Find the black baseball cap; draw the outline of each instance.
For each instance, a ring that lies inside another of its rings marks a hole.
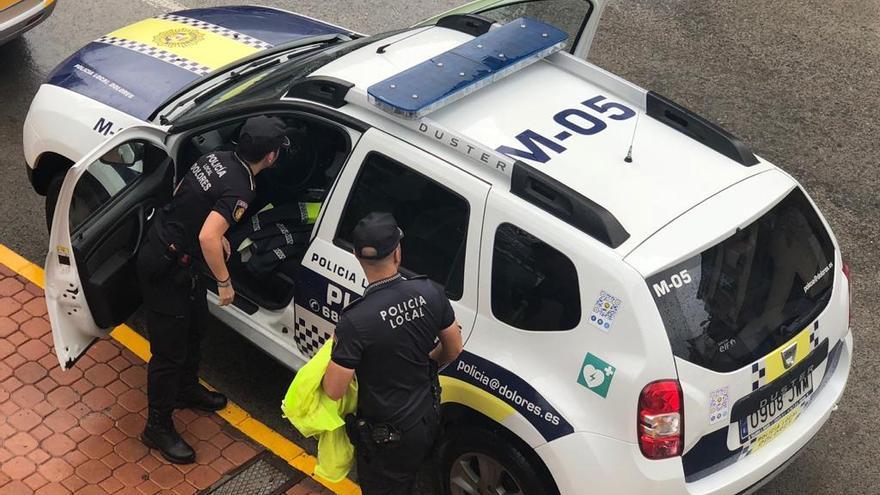
[[[238,151],[247,160],[259,160],[270,152],[282,148],[290,147],[290,141],[286,133],[286,126],[280,118],[262,115],[249,118],[242,127],[239,134]]]
[[[393,216],[389,213],[381,212],[374,212],[367,215],[358,222],[353,231],[353,240],[356,256],[363,259],[382,259],[388,256],[396,249],[404,235]]]

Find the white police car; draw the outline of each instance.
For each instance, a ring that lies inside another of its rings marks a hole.
[[[115,97],[51,83],[39,90],[25,128],[28,156],[38,188],[51,184],[41,171],[42,155],[81,157],[59,184],[46,267],[46,297],[61,366],[72,367],[92,342],[129,316],[138,304],[133,258],[154,210],[170,197],[175,176],[204,152],[229,146],[240,124],[251,114],[275,114],[288,122],[299,148],[257,190],[277,205],[314,197],[323,204],[307,245],[266,277],[254,277],[234,262],[231,266],[240,298],[228,309],[213,307],[214,314],[276,358],[296,369],[331,335],[339,313],[367,284],[351,249],[351,228],[367,211],[392,211],[405,232],[403,272],[424,274],[445,285],[466,338],[464,354],[442,372],[445,431],[441,453],[441,471],[449,493],[596,494],[733,494],[753,491],[789,463],[825,423],[844,390],[852,361],[848,272],[831,231],[799,183],[722,130],[659,95],[644,90],[560,50],[564,45],[583,55],[603,2],[592,2],[568,33],[530,16],[499,23],[459,11],[430,25],[373,37],[327,32],[202,82],[157,107],[133,116],[118,81],[72,57],[59,71],[82,82],[103,74]],[[88,152],[75,148],[105,129],[113,137]],[[503,7],[504,15],[530,9],[528,4]]]

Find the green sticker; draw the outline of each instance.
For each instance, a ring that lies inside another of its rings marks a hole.
[[[588,353],[585,358],[578,377],[578,383],[604,398],[607,396],[616,368],[592,354]]]

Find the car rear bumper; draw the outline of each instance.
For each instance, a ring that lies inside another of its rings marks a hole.
[[[55,0],[48,4],[43,0],[36,2],[29,2],[25,0],[22,4],[13,6],[0,13],[0,44],[5,43],[19,36],[43,22],[53,11],[56,5]]]

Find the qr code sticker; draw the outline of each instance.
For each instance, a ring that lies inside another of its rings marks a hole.
[[[620,308],[621,303],[621,299],[614,296],[603,290],[600,294],[595,303],[590,316],[590,323],[601,330],[606,332],[610,331],[613,322]]]
[[[729,387],[724,387],[710,392],[709,405],[710,413],[709,420],[711,426],[727,418],[729,413]]]

